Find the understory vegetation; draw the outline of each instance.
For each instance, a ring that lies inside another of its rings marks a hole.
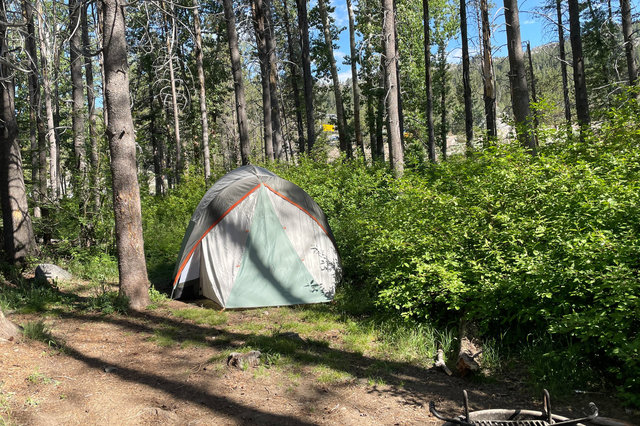
[[[373,338],[362,330],[373,330],[385,345],[398,348],[404,340],[439,342],[451,347],[460,320],[475,324],[487,345],[485,354],[494,368],[525,367],[535,386],[589,390],[612,386],[627,404],[640,406],[640,128],[636,103],[632,102],[610,112],[608,119],[583,139],[562,129],[540,133],[541,150],[534,157],[514,143],[494,146],[467,157],[455,157],[436,165],[415,161],[401,179],[395,179],[388,167],[344,160],[326,164],[303,156],[297,165],[268,165],[271,170],[301,186],[321,205],[328,217],[342,257],[344,280],[329,311],[347,325],[356,323],[359,333],[353,333],[354,349],[359,339]],[[156,288],[167,289],[184,231],[192,213],[208,186],[193,172],[178,188],[163,197],[143,196],[143,216],[148,267]],[[105,230],[101,246],[83,250],[69,243],[68,226],[59,226],[57,253],[66,253],[66,263],[78,275],[101,284],[117,277],[113,238]],[[38,311],[51,296],[39,286],[16,292],[0,288],[0,308]],[[124,306],[114,292],[98,291],[95,297],[81,302],[85,309],[120,313]],[[225,319],[216,314],[208,318],[196,318],[212,326]],[[434,355],[435,345],[415,355],[415,359]],[[162,303],[162,296],[154,289],[153,308]],[[58,217],[60,223],[73,223],[71,211],[68,218]],[[169,344],[165,335],[157,335],[157,340]],[[189,310],[176,315],[191,319]]]

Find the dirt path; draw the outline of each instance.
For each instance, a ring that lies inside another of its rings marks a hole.
[[[200,316],[194,308],[179,302],[171,302],[162,308],[135,315],[103,315],[87,312],[57,312],[44,320],[55,340],[48,345],[34,341],[0,343],[0,423],[37,425],[122,424],[342,424],[347,425],[386,424],[390,425],[441,424],[428,413],[428,402],[433,399],[447,415],[461,414],[461,389],[468,389],[473,409],[494,407],[509,408],[535,408],[541,405],[539,398],[531,398],[518,382],[479,383],[445,375],[440,370],[418,367],[409,363],[378,359],[367,354],[347,351],[342,344],[344,337],[341,330],[308,328],[308,333],[276,334],[291,327],[292,320],[301,328],[306,320],[287,308],[223,313],[224,317]],[[261,366],[239,370],[225,365],[229,351],[256,347],[267,348]],[[594,395],[555,404],[555,411],[566,414],[580,414]],[[604,395],[598,395],[598,404],[606,415],[619,418],[625,415],[621,408]],[[35,314],[12,316],[14,322],[23,323],[42,318]]]

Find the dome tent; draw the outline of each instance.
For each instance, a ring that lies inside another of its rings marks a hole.
[[[341,276],[340,261],[334,239],[325,215],[315,201],[299,187],[263,168],[250,165],[235,169],[221,178],[207,191],[194,212],[183,239],[174,276],[172,298],[180,298],[185,286],[194,286],[195,292],[213,300],[224,308],[238,308],[327,302],[333,299],[335,287]]]

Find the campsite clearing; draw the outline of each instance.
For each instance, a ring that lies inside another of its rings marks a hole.
[[[498,380],[469,380],[448,376],[431,366],[430,359],[395,359],[366,327],[357,327],[357,320],[336,313],[333,304],[221,312],[176,301],[164,301],[157,308],[138,314],[122,315],[50,307],[36,314],[12,314],[11,319],[24,325],[43,319],[49,334],[46,343],[30,340],[0,344],[0,424],[291,424],[440,424],[428,412],[428,401],[433,400],[449,415],[460,413],[462,389],[468,389],[473,409],[493,407],[536,407],[541,405],[540,396],[531,396],[522,382],[506,378]],[[606,395],[573,395],[560,401],[555,397],[555,410],[564,414],[580,413],[590,400],[596,400],[604,415],[624,419],[624,410]],[[263,353],[260,366],[238,369],[225,365],[228,354],[259,349]]]

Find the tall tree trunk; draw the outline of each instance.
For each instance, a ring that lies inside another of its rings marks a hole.
[[[383,0],[383,33],[385,60],[385,76],[387,88],[386,99],[387,97],[387,110],[389,126],[390,154],[391,164],[395,177],[402,177],[404,170],[404,161],[402,147],[400,124],[398,85],[398,77],[396,63],[397,56],[395,34],[395,17],[394,13],[393,0]]]
[[[334,94],[336,102],[337,123],[340,145],[341,150],[346,153],[348,158],[352,156],[352,151],[351,142],[348,138],[344,113],[344,107],[339,79],[335,58],[333,51],[333,41],[331,36],[330,25],[325,0],[318,0],[318,4],[322,25],[323,34],[330,66],[330,70],[332,78]]]
[[[400,134],[401,148],[404,152],[404,120],[403,103],[400,77],[399,54],[399,49],[398,45],[399,39],[397,30],[397,26],[395,22],[397,15],[397,4],[396,0],[393,0],[394,31],[395,44],[395,64],[397,79],[397,86],[396,86],[398,102],[398,108],[399,122]]]
[[[25,49],[29,58],[29,68],[28,80],[30,115],[30,133],[32,157],[32,179],[34,187],[34,217],[41,217],[41,210],[38,204],[46,197],[47,191],[46,150],[46,146],[44,122],[40,113],[41,98],[36,41],[34,18],[33,14],[34,6],[30,1],[22,0],[22,11],[26,24]]]
[[[232,0],[223,0],[224,12],[226,22],[227,36],[229,44],[230,57],[234,84],[234,89],[238,130],[240,142],[240,152],[242,165],[249,165],[250,157],[250,149],[248,125],[246,110],[246,102],[242,72],[241,56],[239,52],[238,39]]]
[[[355,33],[355,22],[352,4],[352,0],[347,0],[347,4],[349,25],[350,52],[352,79],[353,100],[354,114],[354,126],[355,130],[356,146],[360,148],[363,158],[365,158],[365,150],[361,126],[360,99],[360,91],[358,82],[357,65],[357,59],[358,55],[356,50]]]
[[[166,15],[163,15],[163,21],[165,40],[168,58],[167,59],[169,71],[171,94],[173,122],[174,122],[174,136],[176,148],[175,177],[179,184],[181,176],[185,169],[186,165],[185,157],[186,155],[183,148],[180,130],[180,123],[179,110],[177,98],[177,91],[174,66],[173,61],[173,48],[176,41],[176,24],[174,14],[173,2],[170,3],[171,21],[171,27],[169,30]]]
[[[563,98],[564,102],[565,118],[569,126],[571,122],[571,106],[569,96],[569,90],[567,70],[567,63],[565,49],[565,41],[563,21],[562,0],[556,0],[557,23],[558,27],[559,52],[563,87]]]
[[[531,82],[531,92],[532,100],[535,104],[537,102],[536,83],[533,65],[532,60],[531,50],[529,41],[527,41],[527,51]],[[539,125],[537,114],[533,113],[533,124],[535,129],[537,129]],[[537,138],[536,134],[534,132],[534,137],[536,145],[538,145]]]
[[[315,133],[315,124],[313,102],[313,81],[311,71],[309,36],[309,28],[308,21],[306,0],[296,0],[299,28],[299,35],[301,47],[303,71],[304,93],[306,115],[307,131],[307,152],[310,153],[315,143],[316,134]]]
[[[512,107],[516,126],[516,131],[521,144],[531,150],[535,150],[535,144],[530,127],[531,127],[531,114],[529,100],[529,92],[527,83],[525,62],[520,32],[519,15],[517,0],[504,0],[506,29],[507,35],[507,43],[509,58]]]
[[[91,191],[93,199],[93,212],[96,213],[100,210],[100,184],[99,161],[99,153],[97,127],[97,116],[95,108],[95,102],[94,83],[92,58],[85,53],[84,57],[85,75],[87,87],[87,101],[89,117],[90,158],[91,170]],[[90,52],[88,20],[88,3],[84,3],[82,7],[82,40],[84,52]]]
[[[385,161],[384,152],[383,127],[385,120],[385,110],[386,88],[385,60],[384,55],[380,55],[380,65],[379,69],[380,83],[380,87],[377,94],[377,105],[376,128],[376,143],[375,147],[376,153],[376,158],[383,162]]]
[[[164,145],[163,138],[157,138],[159,131],[156,121],[156,107],[155,102],[156,96],[153,90],[153,86],[152,83],[149,87],[149,99],[150,111],[149,115],[150,125],[149,132],[152,144],[155,181],[155,195],[163,195],[166,191],[164,169],[165,171]],[[157,107],[160,111],[163,105],[159,102]]]
[[[584,60],[582,50],[582,44],[580,32],[580,26],[579,7],[578,0],[568,0],[570,24],[570,36],[573,59],[573,68],[577,119],[581,127],[590,125],[590,119],[589,104],[584,69]]]
[[[483,92],[486,121],[487,134],[489,141],[495,141],[497,137],[497,123],[496,100],[496,93],[492,59],[491,42],[491,30],[489,18],[487,0],[480,0],[480,8],[482,27],[483,68],[482,79],[483,77]]]
[[[52,97],[52,86],[50,69],[51,53],[49,33],[46,29],[44,22],[44,13],[42,0],[36,0],[36,8],[38,20],[38,29],[41,57],[41,63],[46,121],[46,137],[49,148],[49,174],[51,190],[50,195],[50,199],[55,202],[60,198],[60,178],[58,172],[57,161],[58,155],[53,104]]]
[[[428,0],[423,0],[423,17],[424,39],[425,71],[425,85],[427,98],[426,101],[426,112],[428,135],[427,147],[429,160],[432,162],[436,162],[435,141],[435,135],[433,115],[433,95],[432,86],[431,63],[430,21],[429,6]]]
[[[84,93],[83,76],[82,70],[83,66],[81,16],[82,0],[71,0],[69,3],[69,17],[71,37],[70,38],[70,60],[72,91],[72,118],[73,138],[74,168],[72,172],[72,178],[73,192],[80,204],[80,215],[86,214],[86,197],[84,196],[86,189],[86,177],[87,169],[85,139]]]
[[[127,49],[125,35],[125,5],[123,0],[103,0],[103,20],[104,26],[103,43],[105,67],[105,105],[109,112],[109,123],[107,130],[111,155],[111,166],[119,273],[120,292],[129,298],[130,307],[135,310],[142,310],[149,304],[148,284],[142,229],[140,198],[136,169],[135,136],[130,106]]]
[[[13,71],[9,63],[7,34],[8,20],[5,0],[0,0],[0,145],[0,203],[3,217],[4,249],[5,255],[8,261],[13,262],[21,260],[35,250],[35,242],[32,224],[28,209],[21,155],[18,137],[18,126],[15,114],[15,100]]]
[[[442,159],[443,161],[447,159],[447,137],[448,129],[447,122],[446,99],[447,90],[446,55],[446,47],[443,41],[441,41],[438,46],[438,58],[441,81],[440,106],[440,132]]]
[[[629,80],[629,85],[635,85],[637,78],[637,68],[635,60],[635,51],[632,36],[633,30],[630,4],[630,0],[620,0],[620,9],[622,20],[622,25],[623,35],[626,57]]]
[[[305,147],[304,132],[302,116],[302,107],[300,103],[298,68],[299,61],[295,52],[293,39],[290,27],[290,21],[289,17],[288,4],[287,0],[283,0],[283,18],[287,39],[287,43],[289,58],[289,66],[290,70],[295,112],[296,116],[296,124],[298,136],[298,149],[301,154],[305,151]]]
[[[271,111],[273,138],[273,154],[275,159],[280,161],[284,159],[284,144],[282,130],[282,125],[280,111],[280,103],[278,93],[277,63],[276,52],[276,48],[274,43],[273,22],[273,18],[271,8],[271,4],[269,0],[261,0],[262,4],[264,20],[265,20],[265,32],[269,77],[269,86],[271,105],[272,111]]]
[[[463,80],[463,85],[465,112],[466,153],[469,154],[473,149],[473,112],[470,77],[470,64],[468,43],[467,26],[466,0],[460,0],[460,24],[461,34],[462,56]]]
[[[272,107],[270,85],[269,81],[270,77],[270,67],[265,30],[265,20],[263,4],[263,0],[252,0],[251,5],[259,60],[260,64],[262,89],[264,142],[264,151],[267,161],[274,161],[273,140],[273,134]]]
[[[98,40],[99,52],[99,58],[101,78],[101,87],[103,96],[104,98],[104,89],[106,85],[105,81],[104,58],[102,46],[103,23],[101,18],[102,14],[102,2],[97,0],[96,5],[98,17],[97,21],[96,36]],[[108,125],[108,113],[105,107],[102,109],[104,126],[106,128]]]
[[[204,172],[205,182],[209,183],[211,176],[210,154],[209,141],[209,130],[208,115],[206,101],[206,93],[203,60],[203,54],[201,28],[199,13],[199,5],[197,0],[193,0],[193,10],[194,30],[196,54],[196,65],[198,74],[199,90],[199,102],[201,118],[202,138],[202,144],[204,164]]]

